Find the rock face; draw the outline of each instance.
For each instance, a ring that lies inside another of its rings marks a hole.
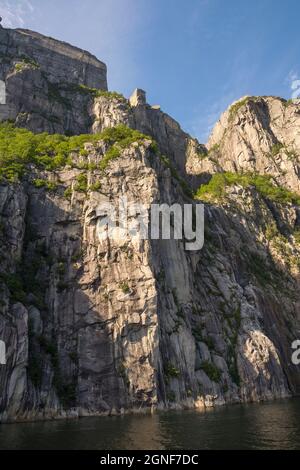
[[[300,118],[298,101],[288,102],[282,99],[274,97],[245,97],[234,104],[224,113],[210,136],[208,148],[215,149],[220,156],[217,160],[225,170],[234,171],[248,171],[274,175],[279,184],[298,192],[300,191],[299,174],[299,161],[300,135],[299,130]]]
[[[153,137],[157,142],[162,152],[170,158],[175,168],[183,175],[187,177],[186,163],[190,147],[193,144],[195,155],[201,146],[198,142],[183,131],[178,123],[172,118],[155,107],[154,108],[147,103],[144,90],[135,90],[133,94],[129,100],[115,98],[111,99],[105,95],[95,99],[93,109],[94,123],[91,129],[93,133],[100,132],[107,127],[112,127],[117,125],[123,123],[130,127],[138,130],[145,134]],[[195,175],[190,174],[190,178],[193,179]]]
[[[101,167],[108,153],[107,142],[86,143],[84,151],[72,153],[72,163],[53,171],[35,170],[34,175],[56,184],[51,191],[33,184],[31,170],[20,182],[10,183],[3,179],[0,183],[0,337],[7,345],[7,364],[0,366],[0,416],[3,421],[120,413],[132,410],[189,407],[203,408],[221,404],[264,400],[290,396],[300,392],[300,369],[291,362],[291,344],[300,334],[299,265],[299,207],[292,203],[269,200],[253,186],[231,185],[222,200],[205,203],[205,242],[202,251],[187,251],[182,240],[143,240],[139,231],[133,236],[114,238],[99,235],[103,215],[98,209],[107,202],[118,208],[119,197],[126,197],[131,204],[142,203],[148,211],[152,203],[198,204],[186,189],[208,182],[213,174],[224,171],[270,173],[285,187],[299,191],[298,143],[300,105],[275,98],[251,98],[225,114],[215,128],[207,147],[188,136],[171,117],[147,104],[144,91],[138,89],[129,101],[112,92],[95,96],[73,87],[74,96],[69,112],[59,124],[49,122],[50,100],[46,93],[39,101],[45,120],[27,107],[25,98],[21,108],[17,88],[28,89],[42,77],[41,70],[25,66],[22,71],[5,74],[10,106],[19,112],[14,115],[16,125],[36,131],[97,133],[120,124],[137,129],[157,141],[157,150],[147,137],[122,147],[120,154]],[[68,55],[79,70],[75,83],[105,89],[105,66],[84,52],[82,59],[78,50],[30,32],[0,30],[1,39],[17,37],[20,50],[37,60],[37,49],[41,56],[38,62],[55,76],[57,54]],[[61,76],[53,90],[60,90],[62,77],[70,86],[69,65],[59,71]],[[22,120],[19,114],[24,108],[30,114]],[[17,59],[8,55],[6,60],[12,65]],[[1,70],[10,70],[2,61]],[[77,185],[84,178],[84,186]]]
[[[106,66],[89,53],[68,44],[49,38],[28,30],[13,30],[0,27],[0,79],[6,82],[6,105],[0,105],[0,120],[7,119],[15,120],[17,124],[39,132],[42,131],[77,134],[89,131],[91,120],[89,113],[89,106],[92,100],[85,87],[107,90]]]

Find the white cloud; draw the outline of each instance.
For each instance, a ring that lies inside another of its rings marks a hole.
[[[289,82],[291,82],[297,79],[298,79],[298,73],[296,71],[292,70],[291,70],[287,77]]]
[[[33,13],[34,9],[30,1],[28,0],[0,0],[0,15],[2,18],[2,26],[12,28],[20,27],[24,27],[26,18]]]
[[[298,72],[294,70],[291,70],[287,77],[286,81],[289,83],[289,86],[291,94],[291,98],[294,99],[298,99],[300,96],[300,78]]]

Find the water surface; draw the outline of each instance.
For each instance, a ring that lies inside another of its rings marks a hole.
[[[86,449],[107,450],[120,449],[124,450],[143,449],[147,450],[172,449],[300,449],[300,398],[261,404],[238,405],[223,407],[205,412],[186,411],[174,412],[162,412],[152,415],[130,415],[122,417],[103,417],[30,423],[6,424],[0,425],[0,449]]]

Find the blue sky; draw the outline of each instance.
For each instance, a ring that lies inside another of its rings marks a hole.
[[[184,129],[204,143],[212,126],[230,103],[244,95],[278,95],[287,98],[291,97],[291,82],[300,77],[300,39],[299,28],[300,0],[72,0],[0,0],[0,11],[4,26],[29,28],[76,45],[90,51],[107,64],[109,89],[121,92],[128,97],[135,87],[146,89],[149,103],[160,104],[163,110],[178,120]]]

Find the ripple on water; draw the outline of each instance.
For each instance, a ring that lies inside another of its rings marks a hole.
[[[260,404],[240,405],[223,407],[205,412],[190,411],[174,412],[163,412],[152,415],[131,415],[120,417],[108,417],[84,418],[77,420],[10,424],[0,425],[0,449],[92,449],[101,450],[126,449],[130,450],[137,449],[258,449],[300,449],[300,398]]]

